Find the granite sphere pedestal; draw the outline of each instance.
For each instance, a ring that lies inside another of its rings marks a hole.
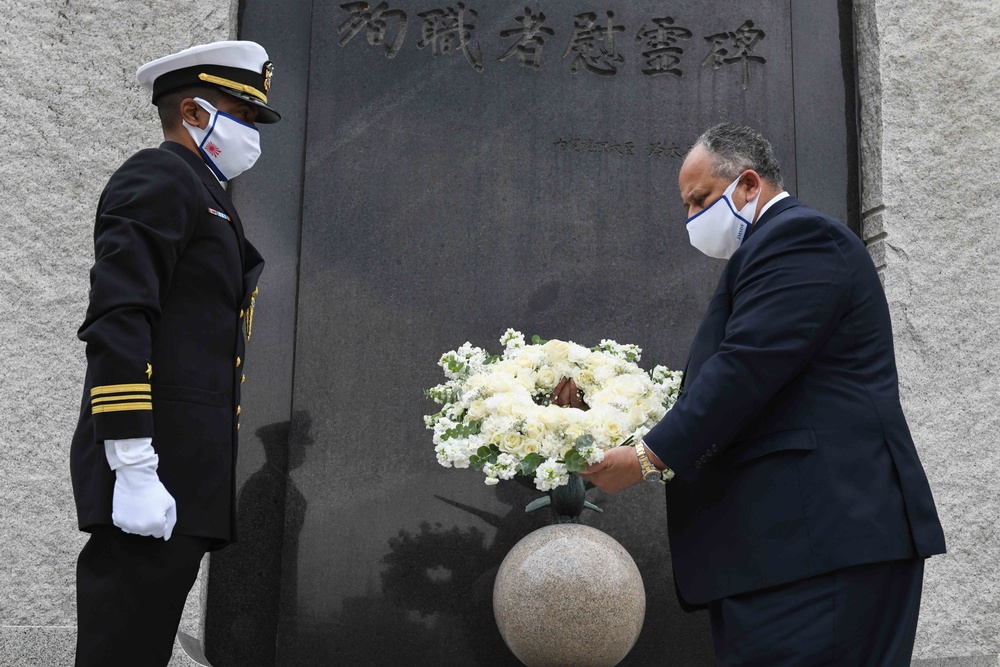
[[[541,528],[529,534],[514,546],[501,565],[494,585],[494,611],[499,629],[507,645],[517,658],[529,667],[611,667],[619,663],[633,647],[642,627],[645,611],[645,594],[641,576],[633,559],[617,541],[599,530],[579,524],[558,524]]]

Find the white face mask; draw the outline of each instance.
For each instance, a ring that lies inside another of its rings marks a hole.
[[[727,260],[740,246],[753,221],[759,200],[759,195],[737,212],[732,200],[732,194],[740,180],[739,176],[733,183],[728,186],[721,197],[711,205],[686,221],[686,225],[691,244],[696,248],[708,256]]]
[[[206,111],[211,114],[205,130],[182,121],[184,126],[194,140],[204,160],[221,181],[228,181],[252,167],[260,155],[259,131],[254,127],[220,110],[201,98],[193,98]]]

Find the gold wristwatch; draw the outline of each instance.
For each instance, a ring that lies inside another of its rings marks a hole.
[[[644,481],[657,481],[665,483],[674,477],[674,473],[668,468],[661,471],[652,464],[646,452],[646,446],[643,440],[640,439],[635,446],[635,451],[641,467]]]

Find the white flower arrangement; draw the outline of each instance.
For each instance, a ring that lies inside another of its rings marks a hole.
[[[555,339],[544,341],[535,336],[529,345],[521,333],[509,328],[500,340],[505,350],[496,356],[468,343],[441,356],[439,363],[448,380],[425,393],[442,407],[438,413],[424,417],[427,429],[432,430],[436,456],[441,466],[482,470],[489,486],[519,474],[533,476],[536,488],[545,492],[568,483],[569,473],[582,472],[586,466],[603,460],[605,451],[641,438],[670,410],[679,393],[682,373],[657,365],[648,373],[639,367],[641,348],[605,339],[593,348]],[[562,378],[574,379],[588,410],[551,404],[552,392]]]

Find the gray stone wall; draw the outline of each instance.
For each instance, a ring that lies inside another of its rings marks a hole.
[[[995,56],[1000,18],[1000,4],[993,0],[856,0],[862,122],[864,236],[883,278],[892,314],[904,407],[934,493],[948,542],[948,554],[928,561],[915,657],[991,656],[993,660],[927,664],[995,664],[1000,648],[1000,532],[997,528],[1000,506],[997,397],[1000,392],[1000,273],[997,269],[1000,235],[996,212],[1000,163],[1000,73]]]
[[[236,0],[149,0],[128,2],[93,0],[0,0],[0,179],[4,194],[0,202],[0,506],[0,665],[71,665],[75,634],[74,562],[85,540],[77,528],[68,471],[69,446],[82,396],[85,348],[75,335],[86,311],[94,212],[99,193],[113,170],[134,151],[163,141],[154,109],[133,76],[138,64],[200,42],[235,37]],[[200,589],[192,595],[184,626],[190,633],[198,633]]]

